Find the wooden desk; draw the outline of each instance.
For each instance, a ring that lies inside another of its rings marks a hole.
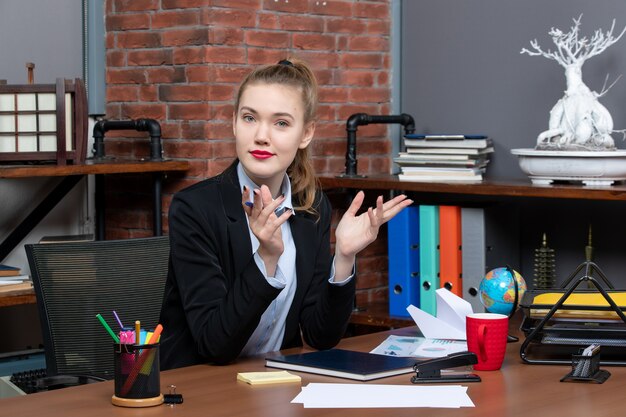
[[[154,198],[153,202],[154,228],[155,235],[159,235],[161,231],[161,173],[168,171],[186,171],[189,165],[187,161],[164,160],[160,161],[131,161],[108,159],[100,161],[88,160],[85,164],[75,165],[0,165],[0,179],[8,179],[42,177],[63,177],[63,179],[44,199],[4,240],[0,245],[0,262],[16,247],[59,201],[86,175],[96,175],[96,237],[100,240],[104,238],[104,205],[103,174],[154,173]]]
[[[431,417],[446,416],[462,417],[467,416],[483,417],[502,416],[513,417],[548,416],[587,417],[620,416],[624,408],[624,391],[626,387],[626,367],[605,367],[613,375],[603,384],[577,383],[562,383],[558,381],[570,370],[567,366],[528,365],[520,362],[519,343],[509,344],[507,354],[502,370],[478,372],[483,382],[466,384],[469,396],[477,407],[454,409],[304,409],[302,405],[289,403],[302,390],[299,384],[283,384],[255,387],[236,381],[236,373],[246,371],[266,371],[263,358],[248,359],[229,366],[200,365],[161,373],[161,386],[165,393],[171,383],[177,386],[177,392],[184,395],[184,404],[172,407],[164,405],[143,409],[130,409],[115,407],[110,402],[113,389],[112,381],[0,400],[0,416],[61,416],[65,417],[154,416],[216,417],[225,416],[265,417],[330,416],[380,417],[425,416]],[[418,335],[415,327],[344,339],[339,347],[364,351],[372,350],[389,334]],[[298,373],[302,378],[302,386],[314,382],[341,383],[362,383],[353,381],[302,373]],[[372,381],[368,383],[408,385],[411,374]]]

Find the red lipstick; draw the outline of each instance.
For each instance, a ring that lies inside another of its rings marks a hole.
[[[269,158],[273,156],[273,154],[269,152],[261,150],[254,150],[249,153],[252,155],[252,156],[258,159],[265,159]]]

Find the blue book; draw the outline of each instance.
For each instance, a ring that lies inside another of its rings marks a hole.
[[[452,140],[475,139],[487,139],[489,136],[482,134],[407,134],[404,138],[413,139],[436,140]]]
[[[436,295],[435,291],[440,287],[439,276],[439,211],[438,206],[432,205],[419,205],[419,211],[420,273],[420,309],[436,317]]]
[[[419,273],[419,206],[408,206],[388,222],[388,264],[389,310],[390,316],[411,317],[406,309],[409,305],[420,306],[419,292],[420,288]]]

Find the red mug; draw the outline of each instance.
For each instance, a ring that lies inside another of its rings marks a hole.
[[[491,313],[475,313],[466,316],[466,333],[468,350],[476,354],[478,361],[474,366],[474,370],[497,370],[501,368],[506,351],[508,331],[508,318],[506,315]]]

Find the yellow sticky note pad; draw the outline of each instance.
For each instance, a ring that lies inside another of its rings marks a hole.
[[[281,383],[296,382],[301,382],[301,377],[290,373],[286,371],[269,371],[265,372],[245,372],[237,374],[237,380],[253,385]]]

